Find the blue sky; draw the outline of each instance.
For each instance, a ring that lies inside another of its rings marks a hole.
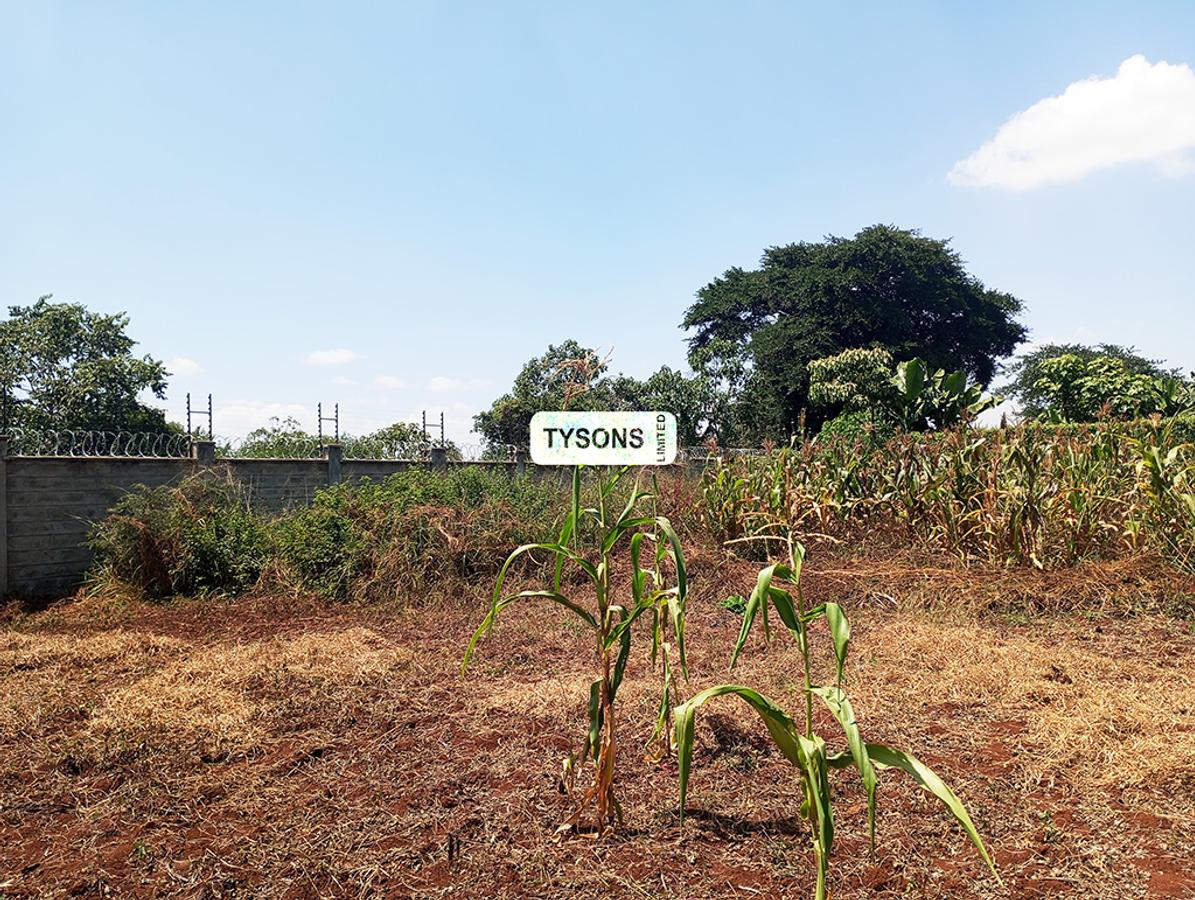
[[[445,409],[451,436],[467,440],[471,415],[504,390],[524,360],[568,336],[613,352],[613,368],[639,375],[685,361],[680,320],[695,290],[732,265],[753,266],[764,247],[888,222],[952,240],[977,276],[1024,299],[1033,339],[1124,342],[1182,368],[1195,368],[1195,150],[1189,127],[1195,105],[1182,64],[1195,65],[1195,3],[864,4],[108,3],[4,2],[0,11],[0,299],[24,304],[47,292],[104,311],[127,310],[144,352],[175,362],[168,408],[177,415],[186,391],[215,394],[218,433],[241,433],[273,415],[295,414],[310,427],[316,401],[341,403],[342,426],[355,432]],[[1093,75],[1107,82],[1039,105]]]

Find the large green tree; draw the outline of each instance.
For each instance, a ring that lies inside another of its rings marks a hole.
[[[677,419],[678,441],[683,447],[699,444],[709,429],[709,424],[718,402],[716,390],[710,380],[704,376],[688,377],[678,370],[663,366],[643,381],[626,375],[620,375],[611,380],[609,387],[615,398],[615,408],[631,410],[656,410],[673,412]]]
[[[168,428],[163,412],[143,403],[140,398],[147,392],[160,399],[165,397],[167,372],[162,362],[132,353],[136,343],[127,335],[128,317],[121,313],[106,315],[89,311],[80,304],[54,303],[47,294],[31,306],[10,306],[8,318],[0,322],[0,409],[5,421],[0,423],[12,428],[123,431],[163,431]]]
[[[474,428],[492,448],[527,445],[532,415],[540,411],[566,408],[585,410],[612,408],[613,397],[604,382],[606,364],[591,350],[570,339],[558,345],[550,345],[545,353],[526,362],[515,379],[512,389],[495,400],[489,408],[474,417]]]
[[[802,414],[808,412],[809,362],[857,347],[885,347],[896,359],[923,358],[931,370],[960,370],[985,387],[995,375],[998,359],[1008,355],[1026,337],[1026,329],[1015,320],[1023,305],[1015,296],[987,288],[967,271],[959,255],[945,241],[925,237],[914,231],[876,224],[847,239],[831,236],[821,242],[792,244],[766,249],[757,270],[733,268],[697,292],[696,302],[688,309],[681,326],[689,331],[690,359],[695,368],[714,364],[743,371],[737,397],[751,413],[743,417],[744,439],[782,438],[795,431]],[[709,347],[716,347],[718,360],[710,360]]]
[[[607,376],[608,365],[595,351],[571,339],[549,347],[547,351],[524,364],[510,391],[497,398],[488,409],[474,417],[475,429],[492,449],[527,445],[531,417],[538,411],[563,409],[586,410],[620,410],[643,409],[671,411],[678,417],[678,440],[684,445],[697,443],[704,435],[717,400],[717,390],[710,379],[701,375],[691,377],[665,366],[643,380],[624,375]]]

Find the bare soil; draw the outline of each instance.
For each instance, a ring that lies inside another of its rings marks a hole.
[[[462,650],[484,607],[484,584],[470,596],[422,607],[327,605],[280,596],[153,605],[95,597],[28,614],[11,611],[0,633],[0,897],[125,896],[343,896],[798,897],[812,895],[811,857],[797,778],[747,708],[728,698],[702,711],[685,830],[678,829],[675,763],[644,760],[660,688],[640,641],[620,698],[619,791],[626,827],[604,840],[552,835],[572,807],[559,778],[562,758],[580,745],[593,654],[579,630],[554,609],[511,609],[463,679],[458,672]],[[843,602],[855,628],[847,685],[866,738],[902,746],[936,769],[968,805],[1004,879],[1001,887],[939,804],[898,773],[881,773],[877,851],[867,853],[865,798],[850,771],[835,772],[837,829],[831,881],[834,897],[1191,897],[1195,895],[1195,641],[1190,622],[1167,615],[1114,615],[1103,600],[1077,612],[1003,615],[952,599],[964,579],[999,597],[1003,577],[1019,595],[1072,596],[1077,589],[1046,575],[905,571],[840,561],[811,569],[807,594]],[[796,652],[780,634],[769,648],[754,637],[731,679],[725,666],[741,620],[716,604],[725,594],[750,590],[754,566],[715,556],[696,562],[687,633],[692,691],[726,680],[751,684],[796,712],[801,710]],[[831,722],[819,715],[818,728],[833,748],[843,744]],[[1130,589],[1134,580],[1096,571],[1091,578]]]

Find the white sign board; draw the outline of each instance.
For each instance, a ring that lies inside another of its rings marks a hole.
[[[669,412],[641,411],[611,412],[544,411],[533,415],[530,431],[530,447],[532,460],[539,465],[668,465],[675,461],[677,451],[677,426],[675,416]]]

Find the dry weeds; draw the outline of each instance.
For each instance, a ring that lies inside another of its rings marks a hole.
[[[749,714],[735,704],[717,705],[700,725],[687,832],[676,830],[674,767],[646,763],[634,751],[650,734],[659,682],[637,653],[624,684],[624,803],[629,826],[612,842],[551,842],[552,827],[571,806],[556,777],[582,721],[589,674],[571,668],[585,654],[585,637],[515,610],[481,649],[476,671],[464,682],[455,675],[475,610],[308,607],[262,597],[238,603],[138,607],[123,627],[90,628],[66,609],[16,620],[0,637],[0,888],[11,897],[105,894],[124,896],[803,896],[811,883],[807,840],[795,814],[800,785]],[[962,837],[917,790],[902,780],[881,780],[880,853],[867,857],[863,793],[844,776],[835,866],[838,897],[1180,897],[1195,894],[1195,799],[1195,637],[1188,623],[1171,618],[1054,616],[1032,621],[910,609],[912,596],[955,589],[954,574],[906,575],[878,597],[874,565],[811,571],[809,592],[845,601],[855,627],[851,692],[865,735],[906,746],[941,771],[969,805],[1009,887],[1002,894]],[[739,620],[714,605],[719,595],[749,588],[753,567],[713,558],[697,565],[689,626],[693,691],[722,680]],[[782,639],[766,649],[753,639],[734,677],[798,707],[796,655]]]

